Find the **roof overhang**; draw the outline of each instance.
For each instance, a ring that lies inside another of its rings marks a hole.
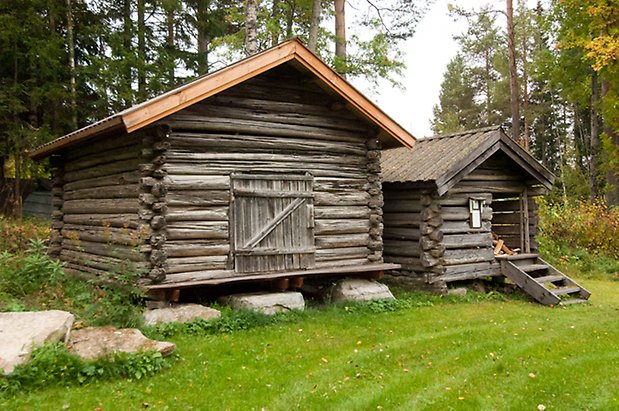
[[[40,160],[62,149],[89,139],[117,132],[131,133],[202,100],[212,96],[287,62],[293,62],[302,67],[315,76],[321,86],[343,98],[351,109],[378,127],[380,139],[388,145],[400,144],[411,148],[415,143],[415,138],[321,60],[297,39],[293,39],[197,79],[187,84],[71,133],[39,147],[28,154],[35,160]]]
[[[551,190],[556,178],[554,174],[540,163],[526,150],[505,134],[503,130],[499,126],[494,138],[486,140],[467,160],[462,162],[463,166],[458,168],[454,168],[447,173],[436,180],[435,183],[438,195],[443,195],[466,176],[497,152],[500,151],[504,153],[521,168],[526,171],[529,175],[548,190]]]

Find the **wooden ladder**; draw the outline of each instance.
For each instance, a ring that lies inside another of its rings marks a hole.
[[[586,302],[591,293],[575,281],[555,268],[540,258],[538,254],[518,254],[516,255],[505,255],[495,256],[500,260],[501,270],[504,275],[537,301],[543,304],[551,306],[558,305],[566,305]]]

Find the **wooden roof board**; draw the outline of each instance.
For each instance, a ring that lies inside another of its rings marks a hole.
[[[106,134],[112,129],[131,133],[197,102],[219,93],[282,64],[289,62],[297,67],[301,67],[317,78],[321,87],[342,97],[350,108],[380,129],[379,137],[386,147],[400,145],[411,147],[415,144],[415,138],[311,52],[297,39],[293,39],[197,79],[189,83],[64,136],[37,148],[29,153],[30,157],[36,160],[44,158],[63,148],[81,141]]]
[[[509,138],[503,131],[501,127],[495,126],[485,128],[419,140],[413,149],[409,149],[402,147],[383,151],[381,163],[384,182],[409,182],[431,184],[442,194],[446,192],[464,177],[499,150],[506,153],[511,159],[535,179],[549,189],[554,182],[555,176],[525,150]]]

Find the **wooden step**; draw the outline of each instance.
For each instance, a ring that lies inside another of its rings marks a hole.
[[[571,286],[567,286],[565,287],[561,287],[551,290],[550,290],[553,294],[558,295],[565,295],[580,292],[581,288],[579,287]]]
[[[517,267],[523,271],[528,272],[536,271],[546,269],[549,267],[545,264],[527,264],[525,265],[517,265]]]
[[[534,280],[541,284],[548,283],[553,283],[559,281],[566,280],[566,276],[556,275],[546,275],[548,276],[538,277]]]
[[[495,256],[495,258],[500,259],[504,259],[512,261],[516,260],[533,259],[537,259],[539,256],[539,254],[529,253],[522,253],[524,254],[504,255],[499,255]]]
[[[558,304],[563,306],[565,305],[568,305],[584,303],[589,302],[585,299],[575,298],[571,299],[563,300]]]

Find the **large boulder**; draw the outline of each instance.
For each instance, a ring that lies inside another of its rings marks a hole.
[[[36,312],[6,312],[0,313],[0,366],[6,375],[11,373],[16,365],[27,362],[30,358],[31,353],[34,348],[48,342],[64,341],[68,339],[71,328],[75,319],[71,313],[57,310]]]
[[[144,313],[144,323],[147,325],[154,325],[160,323],[181,322],[181,323],[193,321],[199,318],[206,320],[217,318],[221,316],[220,311],[212,308],[197,304],[180,304],[168,307],[149,310]]]
[[[69,351],[79,355],[82,359],[89,360],[111,355],[121,352],[128,353],[156,350],[165,356],[170,355],[176,348],[175,344],[168,342],[155,341],[147,338],[137,329],[119,329],[112,326],[105,326],[103,327],[89,327],[74,331],[71,336],[68,345]]]
[[[264,313],[270,315],[291,310],[304,310],[304,299],[302,294],[298,292],[280,292],[276,293],[255,293],[235,294],[219,298],[220,302],[234,308],[247,309]]]
[[[379,299],[394,299],[394,296],[386,285],[372,280],[353,278],[346,278],[339,281],[331,288],[330,293],[332,302],[352,301],[367,301]]]

